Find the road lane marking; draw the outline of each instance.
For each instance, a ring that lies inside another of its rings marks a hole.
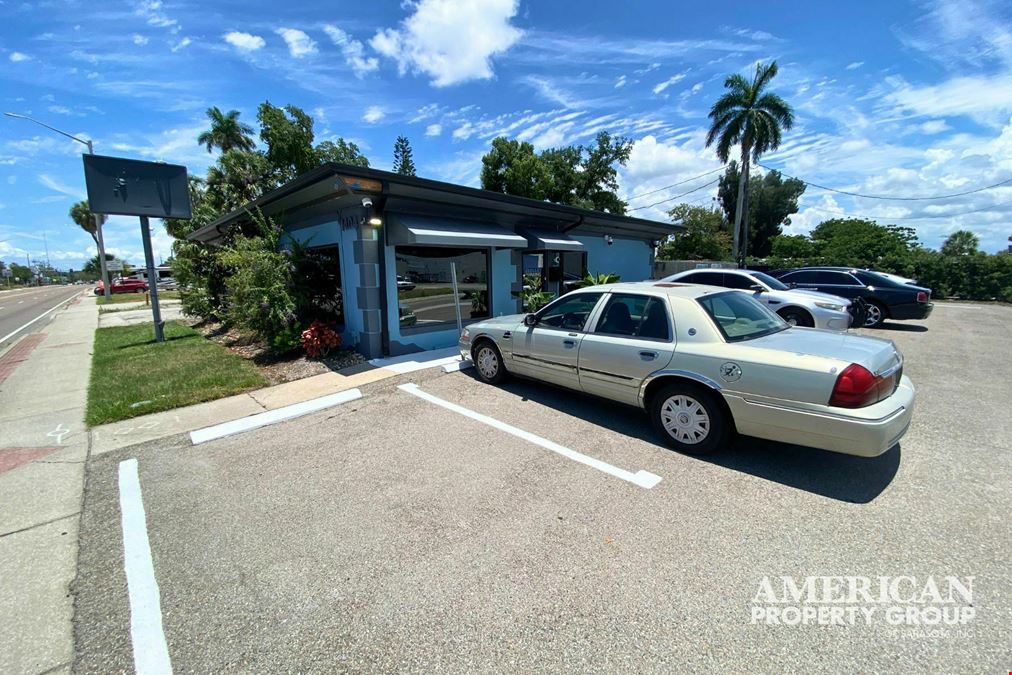
[[[140,675],[173,673],[162,623],[159,588],[155,577],[136,459],[132,458],[119,463],[119,485],[124,554],[124,566],[127,579],[130,610],[130,628],[135,670]]]
[[[643,469],[633,473],[570,449],[542,437],[444,400],[421,390],[415,383],[399,385],[399,389],[436,405],[483,423],[556,453],[567,458],[644,488],[649,489],[661,482],[662,478]]]
[[[936,303],[935,306],[937,308],[941,307],[948,308],[973,309],[977,310],[982,308],[982,305],[955,304],[957,303]]]
[[[26,328],[55,310],[64,304],[76,298],[80,294],[75,294],[69,298],[65,299],[31,320],[21,326],[0,339],[0,344],[1,344],[22,330]],[[17,304],[21,304],[22,301]]]
[[[220,438],[288,420],[361,398],[361,391],[357,388],[252,415],[228,422],[190,432],[191,444],[196,445]]]

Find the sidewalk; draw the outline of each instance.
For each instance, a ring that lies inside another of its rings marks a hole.
[[[78,524],[89,440],[84,421],[91,354],[98,313],[94,298],[86,296],[70,302],[34,335],[24,337],[7,352],[6,378],[0,381],[0,672],[32,673],[69,672],[74,652],[72,625],[73,608],[70,587],[76,573]]]

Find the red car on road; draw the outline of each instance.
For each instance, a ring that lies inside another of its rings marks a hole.
[[[111,283],[110,290],[111,294],[124,293],[142,293],[148,291],[148,285],[143,279],[133,278],[127,278],[125,279],[116,279]],[[93,292],[97,295],[104,295],[104,284],[99,280]]]

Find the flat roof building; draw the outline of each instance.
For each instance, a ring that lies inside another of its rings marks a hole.
[[[337,315],[345,345],[355,346],[369,358],[451,346],[457,342],[456,314],[459,306],[464,323],[519,312],[526,275],[536,275],[543,290],[558,296],[587,272],[619,274],[624,282],[650,279],[656,245],[667,236],[683,229],[678,225],[609,214],[367,168],[326,164],[193,232],[188,238],[207,243],[219,243],[227,227],[249,220],[252,209],[258,209],[284,228],[285,234],[326,259],[341,299]],[[458,294],[454,296],[451,269],[455,269]]]

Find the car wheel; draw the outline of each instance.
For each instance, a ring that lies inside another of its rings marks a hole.
[[[874,328],[880,326],[884,321],[886,317],[886,310],[881,304],[876,301],[868,301],[867,306],[867,312],[864,327],[869,328]]]
[[[798,308],[787,308],[779,312],[780,316],[788,323],[793,326],[814,327],[814,321],[810,314],[806,311]]]
[[[507,373],[498,349],[492,342],[486,339],[481,341],[475,348],[473,352],[473,359],[476,370],[481,380],[490,384],[498,384],[506,378]]]
[[[700,455],[712,453],[725,445],[730,434],[730,419],[713,394],[701,387],[683,384],[672,384],[663,388],[652,397],[649,409],[651,420],[657,432],[669,447],[687,454]]]

